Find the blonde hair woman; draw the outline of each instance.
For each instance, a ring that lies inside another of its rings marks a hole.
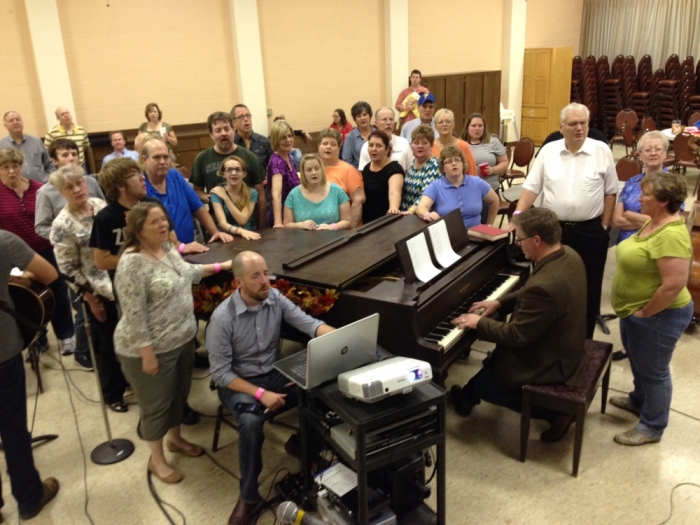
[[[465,160],[465,173],[469,175],[478,175],[477,169],[473,154],[468,143],[458,138],[453,134],[455,126],[454,114],[451,110],[443,108],[437,111],[434,117],[436,128],[439,134],[439,138],[433,143],[433,155],[438,158],[442,150],[449,146],[455,146],[464,154]]]
[[[291,190],[285,202],[284,216],[286,228],[299,228],[309,230],[341,230],[350,228],[350,205],[348,196],[339,186],[328,182],[326,176],[324,167],[318,154],[312,153],[304,156],[300,162],[301,178],[301,185]]]
[[[292,127],[284,120],[278,120],[273,124],[270,134],[270,141],[273,153],[267,166],[267,183],[270,189],[272,201],[272,205],[268,213],[268,223],[277,228],[284,227],[283,216],[283,205],[290,191],[301,183],[293,163],[291,152],[294,147],[294,133]]]
[[[258,199],[258,191],[250,188],[244,181],[247,171],[246,163],[239,156],[231,155],[222,162],[218,174],[227,182],[213,188],[210,195],[211,203],[219,229],[233,235],[238,235],[248,240],[257,240],[261,238],[260,234],[253,231],[256,227],[253,216]]]

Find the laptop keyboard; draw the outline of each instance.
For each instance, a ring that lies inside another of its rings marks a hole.
[[[291,372],[299,377],[304,378],[305,380],[307,373],[307,364],[308,363],[304,362],[291,368]]]

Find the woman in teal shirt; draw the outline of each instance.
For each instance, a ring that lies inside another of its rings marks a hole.
[[[300,177],[301,185],[291,190],[284,203],[284,228],[299,228],[309,230],[335,230],[350,229],[350,205],[348,197],[340,187],[327,181],[325,172],[320,158],[316,153],[304,155],[300,163]]]
[[[631,430],[615,435],[614,440],[621,445],[641,445],[660,441],[669,419],[672,389],[670,363],[676,343],[691,321],[693,310],[692,298],[686,286],[689,273],[689,262],[692,256],[692,244],[684,221],[678,213],[688,193],[685,179],[678,174],[655,171],[646,174],[639,183],[643,193],[640,197],[641,213],[650,217],[636,234],[617,245],[617,266],[613,282],[611,300],[615,313],[619,316],[622,342],[628,353],[634,380],[634,389],[627,396],[611,397],[610,403],[640,417],[639,423]]]
[[[247,172],[247,166],[243,159],[232,154],[222,162],[218,173],[225,180],[224,184],[214,187],[210,194],[211,203],[219,230],[227,232],[232,235],[237,235],[249,240],[257,240],[261,238],[260,234],[251,230],[255,229],[252,218],[258,199],[258,191],[248,187],[243,180]]]

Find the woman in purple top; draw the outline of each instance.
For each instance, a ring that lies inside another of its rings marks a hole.
[[[293,128],[284,120],[278,120],[273,124],[270,134],[270,141],[273,153],[267,166],[267,183],[271,193],[272,205],[268,210],[268,224],[273,224],[274,228],[284,228],[283,211],[283,204],[291,190],[300,184],[300,180],[295,168],[290,154],[294,146],[294,137]]]

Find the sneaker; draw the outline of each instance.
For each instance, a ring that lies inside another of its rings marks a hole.
[[[60,346],[62,355],[68,355],[73,354],[76,346],[75,337],[64,339],[60,341]]]
[[[609,399],[610,404],[627,411],[639,417],[639,409],[635,408],[630,402],[628,397],[624,396],[614,396]]]
[[[635,428],[632,429],[614,436],[614,441],[621,445],[632,446],[638,446],[650,443],[657,443],[661,440],[661,436],[651,437],[645,435]]]
[[[50,477],[43,481],[43,488],[44,494],[39,504],[35,510],[27,513],[20,513],[21,518],[24,520],[28,520],[38,515],[43,509],[56,495],[59,489],[59,483],[57,479],[52,477]]]
[[[92,360],[89,354],[78,354],[74,355],[74,359],[77,364],[84,370],[89,371],[94,371],[94,366]]]

